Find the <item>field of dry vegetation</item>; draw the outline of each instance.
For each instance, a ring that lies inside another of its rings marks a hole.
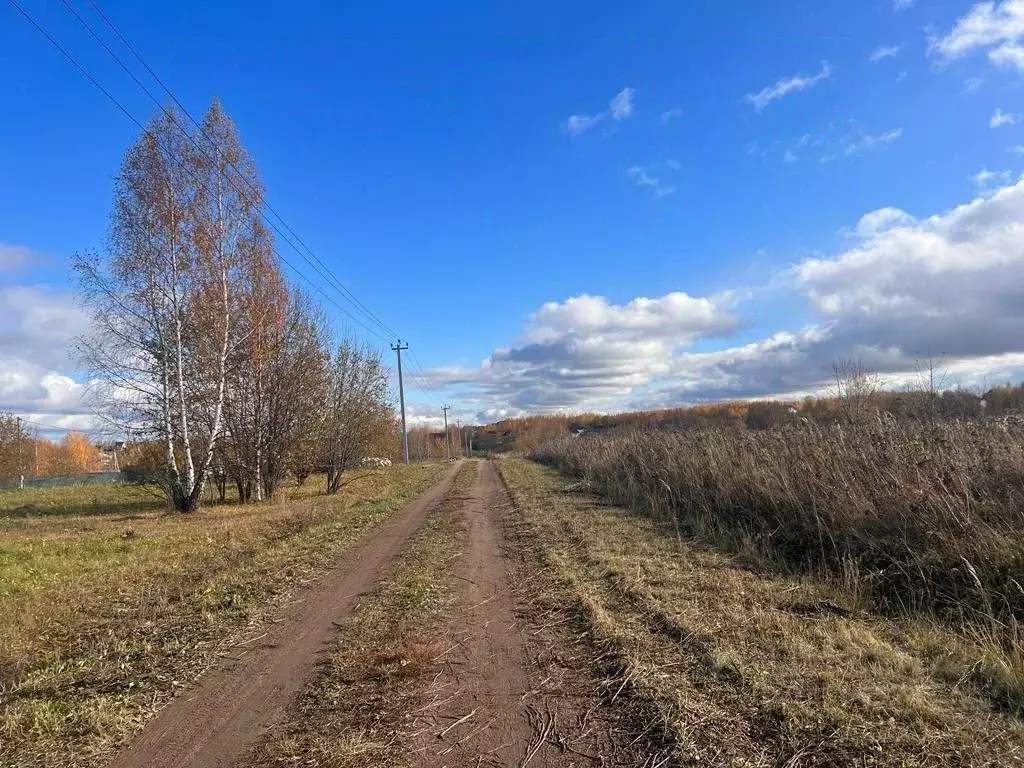
[[[37,766],[92,765],[108,756],[179,688],[189,685],[209,664],[259,635],[260,621],[273,621],[274,605],[310,582],[340,554],[371,532],[409,500],[436,482],[447,469],[441,465],[414,465],[363,473],[334,496],[317,495],[320,483],[289,489],[292,499],[271,505],[225,504],[200,512],[201,519],[165,513],[166,503],[131,485],[15,491],[0,497],[0,765]]]
[[[1020,699],[1020,681],[1006,665],[1012,657],[1008,635],[966,624],[954,628],[923,613],[885,616],[855,583],[786,566],[754,533],[729,538],[724,527],[697,527],[674,501],[674,518],[645,498],[627,449],[637,449],[633,437],[607,442],[603,438],[550,447],[543,455],[586,477],[582,482],[520,458],[498,462],[523,522],[542,552],[542,568],[560,587],[550,598],[574,613],[604,665],[609,700],[648,714],[649,730],[662,731],[673,746],[671,765],[718,766],[1003,766],[1024,764],[1024,726],[1012,708]],[[683,438],[636,437],[641,445],[682,450]],[[643,516],[609,503],[593,490],[641,505]]]
[[[1019,714],[1024,710],[1024,536],[1024,423],[1013,417],[985,420],[901,421],[886,413],[856,421],[821,424],[799,419],[775,429],[702,429],[687,431],[635,431],[612,436],[567,438],[544,445],[533,457],[568,474],[611,501],[671,525],[680,536],[707,544],[754,567],[783,575],[807,575],[823,580],[846,605],[879,613],[927,619],[955,632],[963,641],[949,656],[963,655],[962,678],[984,691],[996,707]]]

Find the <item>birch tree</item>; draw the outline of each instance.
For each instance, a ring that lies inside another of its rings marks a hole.
[[[183,513],[198,509],[216,446],[223,433],[224,403],[232,348],[238,341],[235,325],[238,287],[245,250],[256,237],[263,193],[252,160],[239,141],[234,124],[215,100],[203,120],[201,133],[188,134],[183,116],[171,108],[156,116],[128,151],[116,182],[107,253],[75,257],[82,298],[92,313],[92,326],[80,342],[81,360],[94,376],[90,394],[95,404],[126,431],[143,438],[158,439],[163,447],[164,485],[171,505]]]

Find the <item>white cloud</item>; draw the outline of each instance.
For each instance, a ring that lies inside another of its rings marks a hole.
[[[872,52],[869,58],[870,62],[877,62],[884,59],[897,56],[903,50],[903,44],[898,45],[884,45],[877,48]]]
[[[911,226],[915,224],[914,218],[904,211],[891,207],[886,207],[865,214],[858,222],[855,231],[859,237],[867,239],[874,238],[895,228]]]
[[[0,410],[22,414],[90,417],[82,401],[85,387],[68,376],[52,371],[23,359],[2,354],[0,358]]]
[[[682,293],[618,304],[597,295],[546,304],[530,317],[518,343],[494,351],[480,367],[445,371],[444,376],[481,414],[624,409],[667,406],[714,399],[773,396],[819,391],[829,386],[832,362],[843,357],[859,358],[894,384],[912,379],[920,358],[930,352],[942,355],[961,384],[1024,376],[1024,209],[1024,179],[937,215],[919,219],[893,207],[867,212],[856,225],[854,239],[835,256],[805,258],[771,282],[791,304],[804,303],[810,319],[804,327],[771,331],[746,343],[728,345],[727,338],[743,325],[734,293],[701,298]]]
[[[992,62],[999,66],[1009,67],[1017,69],[1019,72],[1024,73],[1024,46],[1016,44],[1003,44],[989,53],[989,57]]]
[[[616,120],[621,120],[627,118],[632,115],[634,109],[633,100],[635,93],[635,89],[627,87],[618,93],[611,101],[609,107],[609,111],[612,118]]]
[[[584,114],[573,115],[568,118],[565,125],[565,129],[571,136],[578,136],[609,117],[617,121],[623,120],[631,116],[634,110],[634,103],[635,89],[627,87],[614,96],[610,102],[607,110],[594,115]]]
[[[855,121],[849,121],[837,125],[832,123],[823,132],[805,132],[793,138],[777,140],[766,146],[753,142],[746,147],[747,155],[763,157],[778,153],[784,162],[790,163],[795,162],[807,152],[819,153],[819,163],[828,163],[844,158],[848,158],[871,151],[881,145],[893,142],[902,137],[902,128],[897,128],[878,134],[866,134],[861,126]]]
[[[782,79],[756,93],[748,94],[744,100],[751,104],[759,111],[764,109],[768,104],[785,96],[789,93],[803,91],[808,89],[829,78],[831,74],[831,69],[829,63],[824,61],[818,74],[811,76],[800,74],[790,76]]]
[[[980,191],[986,191],[997,185],[1004,184],[1009,181],[1011,176],[1010,171],[1005,170],[997,172],[984,169],[974,175],[972,179]]]
[[[910,8],[914,4],[914,0],[894,0],[893,5],[893,9],[896,13]]]
[[[1011,125],[1015,124],[1019,116],[1004,112],[1000,109],[998,107],[990,119],[990,128],[997,128],[1006,125]]]
[[[1018,145],[1020,144],[1008,147],[1008,151],[1019,156],[1024,156],[1024,145]]]
[[[855,138],[851,138],[846,142],[842,153],[847,156],[868,152],[883,144],[887,144],[897,140],[902,136],[902,128],[890,130],[884,133],[876,135],[863,135]]]
[[[700,339],[729,334],[736,326],[729,296],[694,297],[680,291],[655,298],[639,297],[619,306],[602,296],[580,295],[561,302],[548,302],[529,317],[518,345],[497,349],[476,369],[451,369],[433,372],[436,378],[444,378],[447,384],[466,387],[459,397],[482,412],[495,413],[541,412],[611,405],[668,371],[673,352]]]
[[[681,108],[676,107],[668,110],[661,113],[659,120],[662,125],[666,125],[673,120],[680,118],[683,114],[683,112]]]
[[[984,83],[984,78],[980,77],[969,77],[964,82],[964,86],[962,90],[962,94],[970,94],[978,91]]]
[[[653,175],[655,166],[644,166],[635,165],[627,169],[627,175],[637,186],[650,188],[655,200],[673,194],[676,190],[675,186],[667,182],[660,176]],[[681,167],[679,163],[670,159],[660,165],[667,171],[677,171]]]
[[[78,428],[89,426],[93,421],[82,401],[85,386],[65,374],[72,367],[68,352],[75,338],[87,325],[87,317],[70,294],[42,286],[12,285],[0,288],[0,410],[11,411],[48,424],[57,424],[57,417],[67,420],[66,426]]]
[[[1024,73],[1024,47],[1020,46],[1024,34],[1024,0],[1001,0],[1001,2],[982,2],[973,6],[970,11],[956,21],[951,31],[943,37],[931,41],[929,51],[950,60],[958,58],[977,50],[987,50],[989,61],[999,66],[1012,66]]]
[[[573,115],[568,118],[566,125],[566,130],[573,136],[579,135],[595,125],[602,119],[600,116],[580,115]]]
[[[31,263],[34,255],[32,250],[25,246],[4,243],[0,242],[0,270],[12,270]]]
[[[11,285],[0,289],[0,354],[19,357],[48,368],[64,369],[69,368],[68,349],[76,335],[81,333],[87,325],[87,316],[79,307],[73,295],[62,291],[54,291],[43,286]]]

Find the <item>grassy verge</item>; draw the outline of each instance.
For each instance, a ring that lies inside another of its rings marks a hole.
[[[380,767],[409,764],[411,714],[421,703],[422,693],[444,650],[442,646],[444,615],[456,596],[451,575],[462,548],[461,498],[472,487],[476,463],[465,463],[445,501],[433,512],[396,564],[394,570],[340,630],[338,643],[290,710],[288,722],[261,744],[246,765],[255,768],[288,765],[340,768]]]
[[[73,766],[100,763],[176,691],[251,632],[273,604],[316,577],[331,560],[444,475],[447,466],[413,466],[364,473],[335,497],[309,497],[278,504],[221,506],[187,517],[164,515],[137,499],[127,498],[125,509],[109,498],[110,512],[98,513],[93,502],[80,507],[85,514],[22,515],[5,519],[0,542],[0,765]],[[67,490],[91,494],[135,492],[116,487]]]
[[[1024,728],[1019,720],[994,708],[992,699],[971,683],[972,663],[980,650],[939,624],[918,619],[896,619],[844,608],[845,600],[826,582],[751,568],[741,560],[678,537],[676,529],[604,504],[555,472],[524,460],[500,461],[501,472],[551,571],[559,576],[567,598],[587,620],[593,641],[619,667],[620,687],[649,709],[675,743],[675,759],[683,765],[1024,765]]]

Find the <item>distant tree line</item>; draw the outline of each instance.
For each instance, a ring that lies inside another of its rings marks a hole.
[[[22,477],[49,476],[72,476],[103,470],[103,455],[84,433],[76,431],[68,431],[58,443],[40,437],[16,415],[0,411],[0,481],[10,484],[18,483]]]
[[[1024,413],[1024,385],[1001,385],[977,391],[948,386],[948,377],[937,364],[922,363],[922,373],[910,385],[900,389],[884,389],[880,378],[856,361],[842,360],[835,364],[835,382],[829,395],[792,400],[737,400],[674,408],[614,414],[539,415],[505,419],[488,425],[474,427],[475,445],[479,451],[512,452],[530,452],[555,439],[574,434],[611,434],[638,429],[683,430],[722,428],[761,430],[773,429],[802,419],[821,424],[860,422],[886,413],[901,421],[928,422],[981,419]]]
[[[106,250],[79,254],[74,264],[82,297],[93,318],[89,332],[80,339],[79,358],[91,375],[90,403],[118,428],[146,447],[133,468],[162,485],[173,508],[186,513],[199,508],[208,482],[214,482],[222,498],[233,484],[241,500],[270,499],[290,472],[302,481],[314,471],[327,472],[326,492],[340,489],[340,473],[366,455],[392,455],[399,436],[381,354],[350,339],[334,339],[321,308],[285,278],[262,214],[265,193],[253,159],[239,139],[237,128],[216,100],[196,129],[172,107],[155,116],[126,154],[116,184]]]

